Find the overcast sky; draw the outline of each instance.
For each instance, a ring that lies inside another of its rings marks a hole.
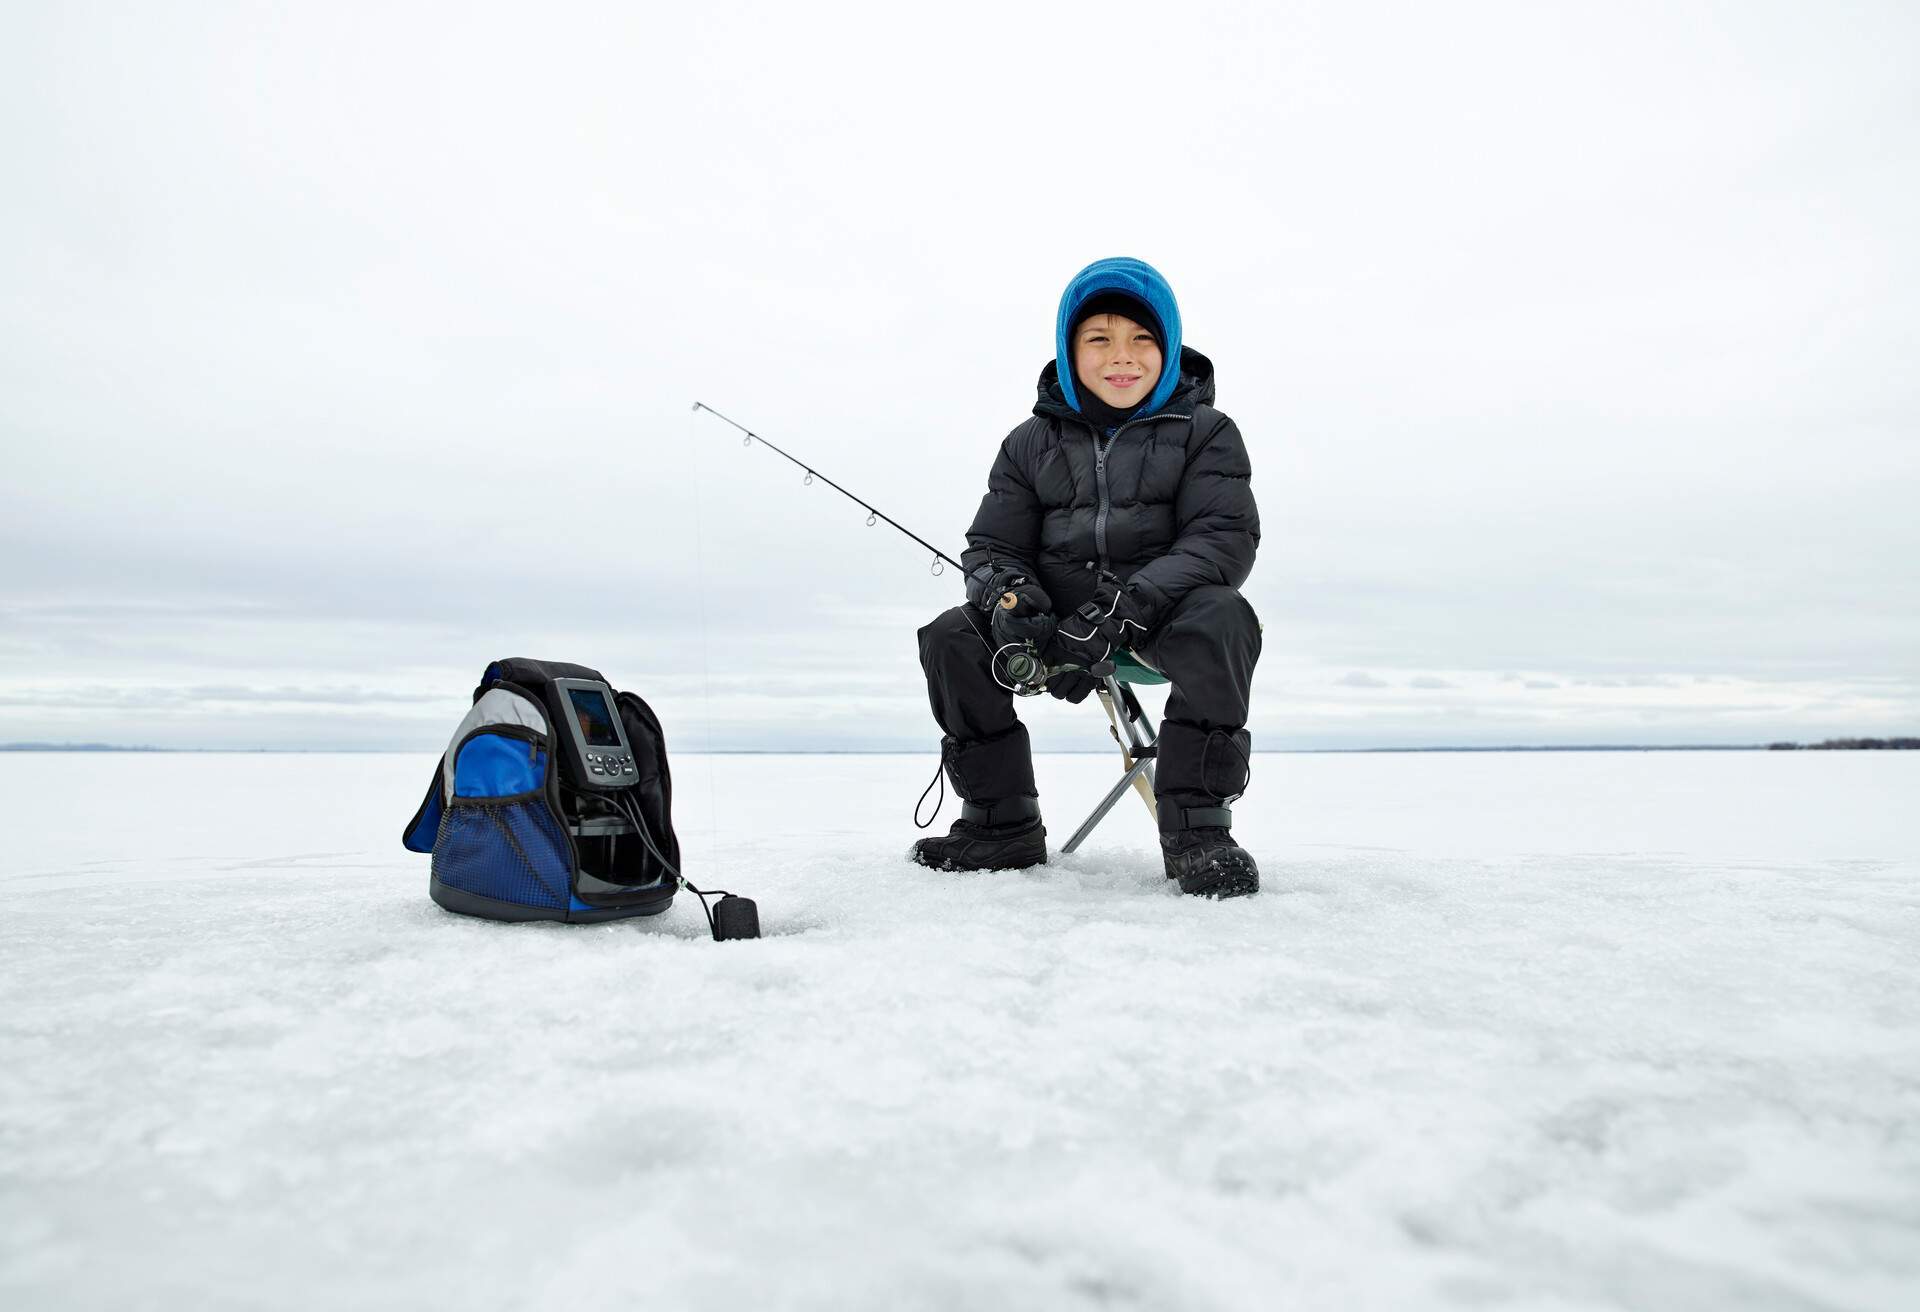
[[[1910,4],[1035,5],[8,5],[0,14],[0,738],[236,747],[438,747],[489,658],[519,653],[588,663],[655,702],[675,746],[933,749],[913,630],[961,594],[915,547],[690,406],[697,398],[750,424],[957,554],[997,443],[1029,410],[1063,282],[1094,257],[1133,254],[1164,270],[1251,451],[1265,537],[1248,592],[1267,629],[1252,722],[1257,747],[1745,741],[1920,730],[1920,9]],[[1043,746],[1098,746],[1095,711],[1029,702]]]

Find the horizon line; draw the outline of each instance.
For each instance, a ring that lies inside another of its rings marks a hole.
[[[1288,747],[1254,748],[1252,755],[1309,754],[1420,754],[1473,753],[1821,750],[1817,744],[1780,740],[1770,743],[1610,744],[1399,745],[1362,747]],[[425,755],[429,749],[390,747],[180,747],[91,743],[0,742],[0,754],[174,754]],[[678,749],[678,755],[775,756],[916,756],[933,754],[930,748],[750,748]],[[1035,748],[1033,755],[1108,755],[1113,749],[1082,748],[1049,750]],[[1825,742],[1870,741],[1915,742],[1905,735],[1862,735]]]

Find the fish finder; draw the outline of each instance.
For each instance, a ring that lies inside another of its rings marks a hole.
[[[573,678],[556,678],[551,681],[563,711],[558,740],[565,745],[565,759],[571,779],[583,787],[606,789],[624,788],[639,782],[633,754],[616,709],[612,689],[603,682]]]

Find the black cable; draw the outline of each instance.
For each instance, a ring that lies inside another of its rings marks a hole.
[[[696,895],[708,922],[711,936],[718,942],[719,934],[707,898],[709,894],[693,885],[659,850],[652,839],[647,825],[639,812],[637,801],[629,795],[617,795],[617,803],[634,825],[644,845],[659,863],[672,874],[678,883]],[[717,896],[731,896],[722,890]]]
[[[699,900],[713,938],[719,942],[718,930],[707,898],[736,896],[726,890],[702,890],[693,884],[664,855],[654,843],[644,817],[640,814],[637,801],[631,794],[615,794],[606,799],[632,823],[649,853],[675,878],[679,885],[694,893]],[[575,788],[575,792],[590,795],[587,791]]]
[[[632,824],[647,851],[677,882],[698,897],[712,933],[717,939],[717,929],[705,898],[711,895],[732,896],[723,890],[710,894],[694,886],[660,850],[653,840],[648,826],[638,809],[637,802],[629,795],[618,793],[611,794],[581,787],[563,779],[560,780],[564,787],[579,797],[592,799],[601,803]]]
[[[931,826],[937,819],[940,812],[944,805],[944,759],[937,764],[934,778],[923,792],[914,809],[913,820],[916,828],[925,829]],[[935,810],[924,823],[919,820],[919,814],[927,794],[933,791],[936,781],[940,786],[940,794]]]

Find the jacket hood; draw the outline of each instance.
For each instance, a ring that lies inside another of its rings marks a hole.
[[[1170,285],[1156,269],[1142,261],[1122,256],[1095,261],[1075,275],[1062,294],[1056,318],[1056,362],[1061,394],[1068,408],[1077,413],[1082,409],[1076,386],[1067,340],[1082,307],[1100,293],[1121,291],[1145,303],[1159,319],[1166,339],[1161,343],[1164,360],[1182,359],[1182,327],[1178,307]],[[1163,410],[1177,389],[1181,370],[1165,370],[1155,390],[1133,416],[1138,419]]]
[[[1214,365],[1210,359],[1192,347],[1180,348],[1178,369],[1165,371],[1155,393],[1165,390],[1168,394],[1168,400],[1157,409],[1187,414],[1197,405],[1213,405],[1216,393]],[[1078,407],[1068,403],[1062,383],[1061,362],[1057,359],[1047,363],[1040,372],[1034,414],[1039,415],[1086,420]],[[1143,405],[1133,418],[1147,417],[1152,411]]]

